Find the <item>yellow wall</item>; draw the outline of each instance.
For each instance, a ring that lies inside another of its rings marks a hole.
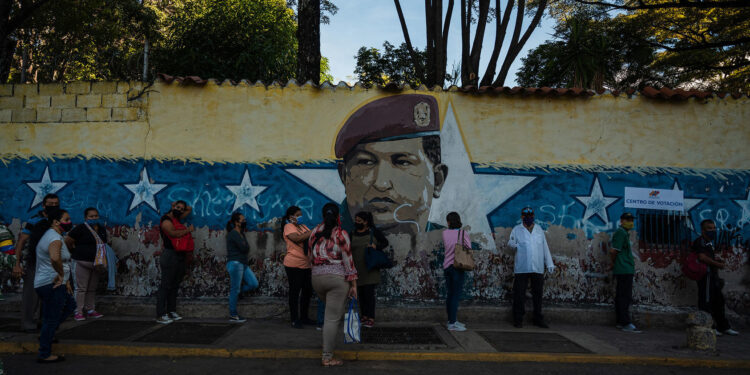
[[[217,84],[212,81],[202,87],[157,83],[138,99],[132,100],[144,88],[142,83],[110,82],[0,86],[0,148],[3,158],[39,156],[83,156],[119,159],[142,158],[200,160],[211,162],[247,162],[319,160],[333,159],[333,144],[338,129],[349,114],[363,103],[392,93],[376,90],[340,87],[323,89],[293,86],[285,88],[244,85]],[[750,128],[745,126],[750,118],[750,100],[746,97],[702,100],[668,101],[605,94],[586,98],[471,95],[458,92],[423,92],[437,96],[443,118],[450,102],[454,109],[472,162],[507,166],[584,165],[729,169],[750,169],[750,154],[746,150],[750,140]]]

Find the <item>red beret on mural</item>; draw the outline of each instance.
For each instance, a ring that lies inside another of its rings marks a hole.
[[[338,133],[335,145],[335,154],[337,158],[342,158],[356,145],[360,143],[422,137],[439,134],[439,116],[437,100],[432,96],[419,94],[404,94],[391,96],[375,100],[361,107],[350,116]]]

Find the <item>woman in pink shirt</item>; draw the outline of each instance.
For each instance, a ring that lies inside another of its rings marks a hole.
[[[346,308],[347,298],[357,298],[357,273],[351,251],[349,234],[340,227],[339,207],[331,202],[323,206],[323,216],[324,222],[315,227],[312,231],[309,239],[310,257],[312,261],[312,285],[318,295],[325,304],[325,319],[323,327],[323,343],[322,366],[333,366],[342,365],[342,361],[333,357],[333,351],[335,347],[335,341],[341,325],[341,321]]]
[[[446,282],[446,308],[448,316],[448,320],[447,329],[453,331],[466,331],[465,325],[457,320],[457,312],[461,293],[463,286],[465,275],[465,271],[454,268],[455,248],[459,241],[459,235],[465,248],[471,248],[471,244],[467,233],[461,229],[462,225],[459,214],[455,212],[450,212],[446,218],[449,229],[444,230],[442,234],[444,244],[445,254],[443,266]]]
[[[309,318],[308,313],[312,293],[310,261],[305,247],[310,234],[309,228],[302,223],[303,219],[301,208],[292,206],[287,209],[285,216],[281,219],[284,224],[283,233],[287,251],[283,261],[289,284],[289,305],[292,327],[297,328],[303,328],[303,324],[317,324]]]

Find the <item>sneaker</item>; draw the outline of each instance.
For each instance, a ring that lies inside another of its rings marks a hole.
[[[362,323],[362,326],[367,328],[371,328],[374,327],[374,319],[368,318],[369,319],[365,319]]]
[[[465,328],[466,326],[465,324],[456,320],[454,323],[455,325],[460,326]]]
[[[722,336],[723,336],[722,332],[719,331],[715,329],[715,333],[717,337]]]
[[[229,321],[232,323],[243,323],[247,321],[245,318],[241,317],[238,315],[232,315],[234,316],[230,316]]]
[[[82,321],[86,320],[86,317],[82,314],[76,313],[74,316],[74,320],[78,321]]]
[[[723,330],[723,334],[729,335],[732,336],[736,336],[740,333],[739,332],[732,329],[728,329],[724,331]]]
[[[632,323],[623,327],[621,330],[625,332],[634,333],[640,333],[643,331],[638,330]]]
[[[160,324],[169,324],[174,322],[175,321],[170,318],[169,314],[166,314],[156,319],[156,322]]]
[[[97,319],[103,317],[103,315],[94,310],[90,310],[92,311],[87,312],[87,317]]]
[[[454,323],[450,324],[451,323],[447,324],[447,329],[450,331],[458,331],[456,332],[466,331],[466,329],[464,326],[460,326]]]
[[[168,314],[170,319],[174,321],[178,321],[183,319],[184,318],[175,312],[171,312]]]
[[[322,331],[323,327],[323,325],[322,324],[318,324],[316,327],[316,330],[321,331]]]

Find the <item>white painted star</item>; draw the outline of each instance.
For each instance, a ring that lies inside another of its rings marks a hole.
[[[742,208],[740,219],[738,222],[738,227],[742,227],[745,224],[750,223],[750,190],[745,200],[732,200]]]
[[[575,198],[585,205],[585,212],[583,218],[583,222],[596,215],[606,223],[609,223],[607,208],[620,198],[614,197],[606,197],[603,193],[597,176],[596,177],[590,193],[588,196],[575,196]]]
[[[478,242],[482,248],[495,250],[491,227],[487,216],[537,177],[474,173],[453,109],[449,104],[442,130],[440,131],[441,145],[441,160],[448,168],[447,178],[438,198],[433,199],[428,220],[434,223],[444,223],[446,214],[452,211],[461,212],[462,220],[466,226],[470,226],[472,232],[481,234],[483,238]],[[291,168],[284,170],[335,202],[342,202],[347,197],[336,168]]]
[[[145,203],[151,207],[154,211],[158,211],[155,199],[155,195],[168,186],[167,184],[155,184],[150,181],[146,167],[144,166],[140,174],[140,181],[135,184],[124,184],[124,187],[131,191],[134,195],[128,211],[131,211],[142,203]]]
[[[264,186],[253,186],[249,172],[246,168],[240,185],[226,185],[225,187],[235,195],[235,202],[232,211],[235,211],[242,206],[246,204],[257,211],[260,211],[256,198],[261,193],[268,187]]]
[[[34,191],[35,195],[30,207],[32,209],[43,201],[44,196],[48,194],[55,194],[68,184],[65,182],[53,182],[51,179],[48,166],[46,166],[42,177],[40,182],[29,182],[25,184]]]
[[[703,201],[703,199],[684,198],[684,212],[688,214],[689,217],[690,213],[690,209],[691,211],[692,209]],[[680,187],[679,183],[675,179],[672,190],[682,190]]]

